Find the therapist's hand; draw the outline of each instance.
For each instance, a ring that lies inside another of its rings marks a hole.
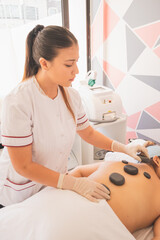
[[[89,200],[94,202],[98,202],[98,199],[104,199],[109,200],[110,198],[110,193],[108,189],[101,184],[93,181],[85,177],[81,177],[77,178],[69,175],[64,175],[62,184],[60,188],[74,191],[81,195],[85,197]]]
[[[118,152],[122,152],[126,154],[127,154],[135,159],[140,162],[141,162],[140,156],[139,158],[137,155],[137,153],[141,152],[142,153],[149,158],[150,158],[148,152],[147,147],[146,149],[145,145],[141,145],[137,144],[137,146],[134,142],[134,144],[132,143],[128,143],[130,144],[125,145],[116,141],[113,141],[112,146],[112,151]]]
[[[125,146],[125,153],[129,155],[140,162],[141,162],[141,158],[137,156],[137,153],[140,152],[142,153],[149,158],[150,158],[148,152],[148,151],[144,146],[138,145],[136,146],[129,144]]]

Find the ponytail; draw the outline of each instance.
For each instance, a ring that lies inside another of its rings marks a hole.
[[[36,63],[33,57],[33,47],[34,41],[39,32],[45,27],[42,25],[37,25],[28,35],[26,41],[26,52],[25,61],[24,72],[22,81],[23,81],[36,74],[37,74],[38,70],[40,66],[40,65]]]
[[[59,86],[60,89],[65,103],[74,120],[75,122],[75,117],[72,109],[69,103],[66,92],[64,88],[65,87]]]

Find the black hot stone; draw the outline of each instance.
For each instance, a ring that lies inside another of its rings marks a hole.
[[[125,165],[124,167],[124,171],[129,174],[132,175],[137,175],[138,173],[138,168],[134,167],[136,166],[129,165]]]
[[[111,192],[109,188],[104,184],[102,184],[109,192],[109,196]]]
[[[124,160],[121,161],[123,162],[121,163],[128,164],[128,161]]]
[[[151,177],[149,173],[145,172],[143,173],[146,178],[150,179]]]
[[[125,179],[121,174],[117,173],[112,173],[109,177],[110,181],[114,184],[118,186],[120,186],[124,184],[125,183]]]

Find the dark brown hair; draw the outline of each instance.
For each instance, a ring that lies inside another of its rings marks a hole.
[[[27,37],[26,42],[26,52],[25,61],[24,72],[22,81],[24,81],[33,76],[37,74],[38,71],[41,67],[39,61],[41,57],[49,61],[53,60],[58,54],[58,50],[61,49],[70,47],[74,44],[78,44],[77,40],[73,34],[67,29],[63,27],[51,25],[51,26],[44,27],[43,25],[38,25],[31,31],[30,31]],[[61,86],[59,86],[63,96],[63,98],[68,109],[72,115],[75,120],[75,117],[68,100],[67,95],[64,88]]]

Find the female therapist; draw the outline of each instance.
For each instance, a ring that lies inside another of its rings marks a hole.
[[[71,32],[63,27],[55,26],[46,26],[38,25],[27,35],[26,46],[26,55],[24,73],[22,82],[6,96],[3,103],[2,118],[2,143],[4,146],[0,161],[0,204],[4,206],[23,201],[39,191],[45,186],[49,186],[62,189],[72,190],[92,201],[98,201],[98,199],[110,199],[108,190],[102,185],[85,178],[76,178],[67,173],[67,167],[68,157],[72,148],[76,132],[87,142],[97,147],[108,150],[127,153],[137,159],[136,152],[142,151],[147,155],[147,150],[141,146],[136,146],[124,145],[110,139],[98,132],[90,126],[82,105],[80,97],[77,91],[70,86],[78,72],[77,62],[79,57],[79,49],[77,40]]]

